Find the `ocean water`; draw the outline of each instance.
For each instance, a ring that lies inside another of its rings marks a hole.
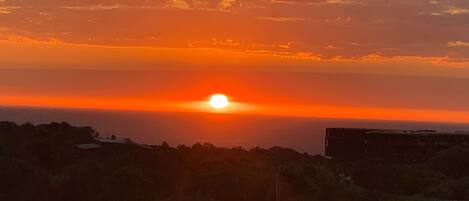
[[[242,146],[247,149],[257,146],[267,148],[274,146],[288,147],[301,152],[307,152],[311,154],[324,154],[324,142],[325,128],[330,127],[374,128],[395,129],[431,129],[443,131],[469,130],[469,124],[436,123],[430,122],[375,121],[371,120],[323,119],[289,117],[218,114],[192,113],[172,113],[124,111],[82,110],[60,109],[26,108],[0,107],[0,121],[12,121],[20,124],[30,122],[35,124],[65,121],[75,126],[91,126],[103,136],[115,135],[119,137],[127,137],[137,142],[147,144],[159,144],[165,141],[172,146],[183,144],[190,146],[195,143],[203,143],[208,142],[217,146],[228,147]]]

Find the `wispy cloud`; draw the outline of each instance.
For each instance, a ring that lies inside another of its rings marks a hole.
[[[22,8],[18,6],[0,6],[0,14],[7,14],[11,13],[15,10]]]
[[[257,19],[270,21],[279,22],[288,22],[303,21],[307,21],[312,19],[307,18],[297,17],[283,17],[265,16],[259,16],[261,17],[257,17]]]
[[[283,51],[309,53],[326,58],[355,58],[376,53],[384,57],[407,56],[430,57],[446,57],[469,58],[466,47],[469,40],[469,28],[466,16],[469,11],[467,3],[450,0],[418,0],[414,1],[402,0],[389,1],[385,0],[106,0],[96,1],[92,0],[80,1],[54,0],[15,0],[0,0],[0,27],[7,27],[11,30],[0,29],[3,33],[22,35],[34,38],[56,38],[67,43],[118,46],[141,46],[179,48],[189,46],[225,49],[235,49],[262,52],[279,52]],[[150,40],[149,36],[159,36]],[[220,39],[213,42],[212,38]]]
[[[55,38],[50,38],[36,39],[19,35],[11,34],[0,34],[0,41],[4,41],[16,43],[27,44],[64,44],[63,42]]]
[[[364,5],[367,3],[359,1],[343,0],[335,0],[315,1],[305,1],[287,0],[271,0],[271,3],[280,4],[300,5],[312,6],[329,5]]]
[[[333,50],[337,50],[344,49],[342,47],[338,47],[333,45],[328,45],[324,47],[324,49]]]
[[[468,47],[469,47],[469,42],[463,41],[450,41],[449,43],[448,41],[448,46],[453,47],[461,46]]]
[[[78,10],[93,11],[106,10],[125,9],[152,9],[157,7],[149,6],[134,6],[118,4],[106,5],[100,4],[96,4],[96,5],[76,6],[59,6],[59,8],[67,9],[72,10]]]
[[[169,0],[165,6],[167,8],[175,8],[183,10],[200,11],[213,11],[226,12],[230,12],[236,7],[237,7],[238,0],[220,0],[216,1],[208,0]]]
[[[337,4],[354,5],[363,5],[366,3],[358,1],[344,0],[328,0],[323,3],[324,4]]]
[[[469,8],[465,8],[453,6],[451,6],[449,7],[441,13],[452,15],[456,15],[469,14]]]

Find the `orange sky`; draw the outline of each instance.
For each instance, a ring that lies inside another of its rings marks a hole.
[[[469,111],[452,111],[421,109],[391,108],[354,107],[346,106],[316,105],[271,105],[250,103],[231,102],[227,108],[221,109],[213,109],[205,100],[177,102],[177,101],[159,102],[152,100],[134,99],[101,98],[79,97],[40,97],[36,96],[32,97],[20,96],[0,96],[3,106],[13,106],[53,108],[62,108],[120,110],[155,111],[172,112],[192,112],[215,113],[227,114],[231,113],[236,114],[266,115],[300,117],[356,119],[395,120],[422,121],[447,122],[456,123],[469,123]]]
[[[242,0],[168,0],[148,1],[144,0],[102,1],[87,0],[76,2],[61,0],[0,0],[0,105],[172,111],[211,111],[207,108],[192,103],[204,100],[212,93],[226,93],[240,106],[231,108],[229,112],[254,114],[343,118],[469,122],[469,33],[469,4],[463,0],[417,1],[299,0],[276,1]]]

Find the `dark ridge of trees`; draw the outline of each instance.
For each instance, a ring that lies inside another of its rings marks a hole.
[[[197,143],[192,146],[180,145],[174,149],[164,142],[160,145],[152,145],[144,146],[132,143],[122,144],[102,143],[95,140],[96,133],[91,127],[74,127],[64,122],[39,125],[26,124],[20,125],[9,122],[0,122],[0,201],[81,201],[85,200],[106,201],[171,201],[269,201],[273,200],[292,201],[312,200],[331,201],[350,201],[447,199],[460,200],[469,199],[469,151],[463,148],[453,148],[439,153],[427,161],[419,163],[399,163],[374,159],[364,159],[360,161],[349,162],[327,159],[318,155],[314,156],[299,153],[291,149],[276,147],[265,149],[259,147],[247,150],[240,147],[230,148],[220,148],[208,143],[203,144]],[[81,150],[74,145],[93,143],[101,145],[99,149]]]

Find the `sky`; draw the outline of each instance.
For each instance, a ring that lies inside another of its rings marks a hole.
[[[223,112],[271,115],[343,118],[469,122],[469,28],[469,0],[393,0],[207,0],[85,0],[77,1],[55,0],[0,0],[0,105],[27,106],[198,112],[214,112],[204,104],[212,93],[223,93],[229,96],[233,103],[231,107]]]

